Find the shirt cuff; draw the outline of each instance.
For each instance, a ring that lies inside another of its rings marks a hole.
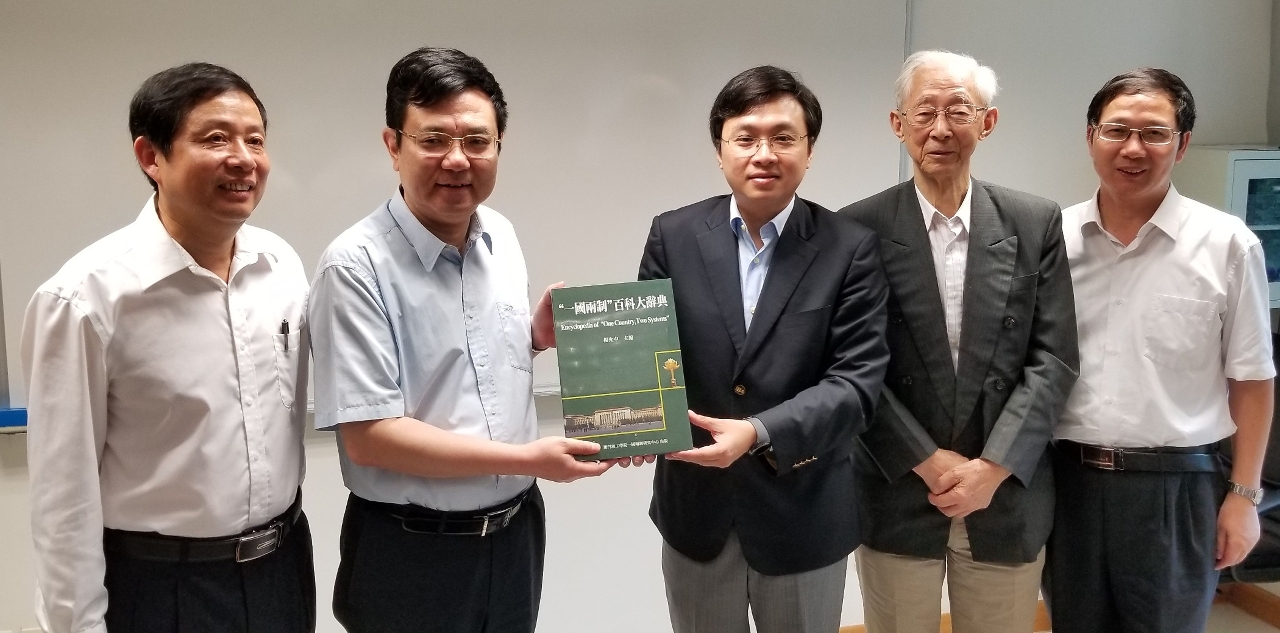
[[[753,416],[746,419],[748,420],[756,430],[756,440],[753,444],[751,451],[757,451],[762,447],[770,444],[769,432],[761,420]]]

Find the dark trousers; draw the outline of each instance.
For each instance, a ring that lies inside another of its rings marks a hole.
[[[1220,473],[1167,473],[1100,470],[1055,453],[1056,506],[1054,529],[1047,548],[1045,587],[1054,633],[1203,633],[1219,576],[1214,569],[1218,511],[1226,493],[1226,478]]]
[[[107,630],[116,633],[307,633],[315,631],[316,617],[315,581],[311,535],[306,515],[301,514],[278,550],[261,558],[243,563],[231,560],[208,562],[160,562],[137,559],[118,552],[107,550],[105,584],[108,596],[108,608],[105,618]]]
[[[525,503],[506,528],[484,536],[437,535],[405,531],[401,521],[378,509],[371,508],[352,495],[347,504],[340,537],[341,559],[335,583],[333,609],[337,620],[351,633],[531,633],[535,627],[541,593],[545,547],[545,522],[542,496],[535,486]]]

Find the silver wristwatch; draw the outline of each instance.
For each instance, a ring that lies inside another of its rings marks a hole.
[[[1246,498],[1256,506],[1260,504],[1263,498],[1263,490],[1260,488],[1250,488],[1233,481],[1228,481],[1229,485],[1229,492]]]

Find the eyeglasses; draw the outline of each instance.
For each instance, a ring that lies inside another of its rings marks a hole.
[[[991,109],[987,107],[978,107],[972,104],[962,103],[949,106],[943,109],[939,109],[928,106],[921,106],[905,112],[899,110],[898,112],[908,124],[914,127],[929,127],[933,126],[939,114],[944,112],[949,125],[966,125],[975,121],[979,113]]]
[[[1149,126],[1141,128],[1132,128],[1126,125],[1118,123],[1101,123],[1093,127],[1099,139],[1114,142],[1125,142],[1133,132],[1137,132],[1140,139],[1145,145],[1166,145],[1172,142],[1181,132],[1165,126]]]
[[[725,143],[735,152],[742,155],[754,155],[759,149],[762,144],[767,143],[771,151],[776,154],[786,154],[796,151],[803,140],[807,138],[807,135],[797,135],[784,133],[766,137],[755,137],[747,135],[740,135],[730,139],[720,139]]]
[[[461,137],[453,137],[446,133],[438,132],[429,132],[414,134],[398,130],[402,134],[414,140],[419,149],[425,157],[434,158],[445,156],[451,151],[455,142],[460,143],[463,154],[469,158],[476,159],[489,159],[496,156],[500,147],[501,140],[493,136],[485,134],[474,134]]]

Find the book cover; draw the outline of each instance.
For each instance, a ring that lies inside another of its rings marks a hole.
[[[665,279],[556,289],[551,291],[566,437],[599,443],[601,451],[585,459],[596,460],[647,454],[662,454],[692,448],[682,361],[671,282]]]

